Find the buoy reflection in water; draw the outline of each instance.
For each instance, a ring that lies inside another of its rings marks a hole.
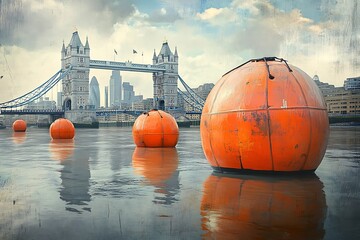
[[[24,143],[25,139],[26,141],[26,132],[16,132],[14,131],[12,135],[12,139],[13,143],[17,144],[21,144]]]
[[[324,223],[326,211],[326,202],[325,195],[323,191],[323,184],[315,174],[291,177],[287,176],[226,176],[214,173],[208,177],[203,186],[203,195],[201,203],[202,228],[204,231],[204,238],[217,239],[238,239],[241,235],[241,239],[322,239],[324,236]]]
[[[74,140],[72,139],[52,139],[50,142],[50,146],[49,144],[52,159],[55,160],[63,161],[67,159],[73,155],[74,149]]]
[[[150,185],[156,187],[155,193],[159,194],[161,196],[155,196],[154,203],[167,204],[171,204],[176,200],[175,197],[179,189],[179,178],[178,180],[179,172],[177,171],[178,163],[178,154],[176,148],[150,148],[136,147],[133,154],[132,158],[132,162],[135,173],[144,177]]]

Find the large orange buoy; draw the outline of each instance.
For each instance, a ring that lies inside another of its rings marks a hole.
[[[203,185],[203,194],[201,202],[201,225],[204,232],[203,239],[321,239],[325,236],[324,223],[326,215],[326,200],[323,188],[323,184],[315,174],[307,174],[309,175],[285,176],[277,177],[247,175],[243,176],[224,176],[210,175]]]
[[[218,82],[208,96],[202,112],[200,128],[202,145],[206,157],[211,166],[216,170],[224,171],[241,170],[282,171],[314,171],[320,164],[326,149],[329,132],[329,126],[326,106],[321,93],[314,81],[304,72],[298,68],[287,64],[285,60],[273,57],[251,60],[225,74]]]
[[[63,118],[59,118],[51,124],[49,131],[52,138],[55,139],[70,139],[74,138],[75,134],[75,128],[71,121],[67,119]]]
[[[148,112],[141,114],[136,120],[133,126],[132,131],[134,143],[139,147],[175,147],[178,141],[179,131],[177,123],[175,119],[169,114],[163,111],[154,109]]]
[[[27,125],[25,121],[21,119],[17,119],[19,120],[14,121],[12,127],[15,132],[25,132],[27,128]]]
[[[63,161],[67,159],[74,154],[74,140],[72,139],[52,139],[49,145],[52,158],[52,159],[60,161]]]

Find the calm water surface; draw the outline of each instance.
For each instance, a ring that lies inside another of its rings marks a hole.
[[[136,148],[132,141],[131,128],[77,129],[75,141],[55,142],[50,140],[48,129],[29,128],[25,134],[15,134],[9,129],[0,130],[0,239],[269,239],[360,239],[360,127],[332,127],[327,151],[321,165],[313,175],[289,177],[283,176],[239,176],[214,174],[204,156],[201,146],[199,128],[180,129],[180,138],[176,149],[154,149]]]

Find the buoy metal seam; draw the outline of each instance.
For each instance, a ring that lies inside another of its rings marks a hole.
[[[160,120],[161,130],[161,145],[164,146],[164,141],[165,143],[164,138],[164,131],[163,120],[161,115],[160,112],[158,112],[160,116]]]
[[[238,134],[238,147],[239,161],[241,169],[245,169],[243,168],[242,159],[242,153],[241,149],[243,149],[239,146],[241,146],[240,143],[240,138]],[[237,132],[239,135],[239,128],[237,125]]]
[[[149,112],[147,112],[147,114],[145,118],[142,122],[142,128],[141,128],[143,131],[145,123],[147,119],[147,117],[151,116],[149,114]],[[143,136],[141,139],[141,142],[144,146],[145,148],[146,146]]]
[[[307,150],[306,158],[304,162],[302,168],[301,166],[301,170],[304,170],[305,165],[309,158],[310,148],[311,150],[312,136],[312,122],[310,110],[308,108],[307,114],[308,112],[308,117],[310,124],[309,134],[309,138],[310,138],[308,143]],[[292,71],[291,74],[294,78],[301,91],[302,94],[306,105],[308,105],[308,104],[305,93],[304,92],[298,80],[295,75],[294,75]]]
[[[288,107],[284,108],[280,107],[259,108],[247,109],[241,109],[231,110],[218,112],[214,112],[202,113],[205,115],[213,115],[224,114],[240,112],[249,112],[265,110],[288,110],[299,109],[303,109],[322,110],[326,110],[328,109],[319,107],[303,106],[294,106],[292,107]]]
[[[214,101],[215,102],[220,91],[222,87],[228,79],[228,75],[223,81],[219,87],[218,91],[217,91],[211,104],[211,109],[209,109],[210,113],[212,110],[214,105]],[[209,144],[211,151],[211,153],[217,165],[217,167],[221,167],[220,166],[214,154],[211,138],[211,134],[212,132],[210,128],[209,131],[210,129],[209,134],[210,138],[209,139]],[[209,121],[209,128],[212,127],[211,116],[210,114]]]
[[[268,100],[268,94],[269,96],[268,89],[268,84],[270,77],[274,78],[275,77],[270,74],[270,69],[269,65],[265,61],[265,65],[266,69],[268,72],[269,73],[266,79],[265,95],[266,99],[266,103],[265,105],[267,117],[267,127],[268,125],[267,131],[269,144],[270,152],[270,156],[272,167],[272,171],[274,171],[274,167],[273,154],[271,138],[270,120],[270,116]],[[265,60],[265,58],[263,59]]]

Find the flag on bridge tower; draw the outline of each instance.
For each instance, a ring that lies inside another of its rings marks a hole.
[[[133,54],[137,54],[137,51],[133,49]]]
[[[117,56],[119,54],[117,52],[114,48],[114,52]]]

